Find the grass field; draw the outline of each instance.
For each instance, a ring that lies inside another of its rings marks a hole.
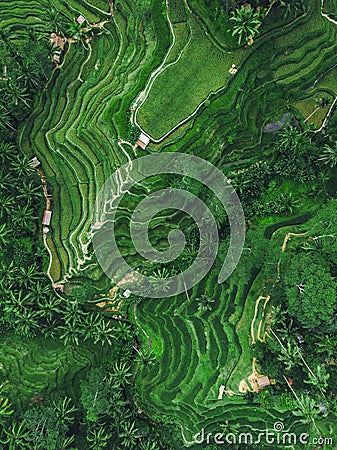
[[[145,132],[155,139],[160,139],[180,122],[188,117],[210,94],[225,86],[230,76],[229,70],[233,64],[238,65],[242,57],[242,51],[236,51],[230,52],[219,49],[210,39],[206,30],[194,16],[189,21],[191,35],[178,61],[165,66],[150,87],[149,94],[137,113],[136,119]]]

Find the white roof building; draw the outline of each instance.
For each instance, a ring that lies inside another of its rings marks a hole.
[[[141,133],[138,139],[137,144],[137,145],[143,149],[145,149],[148,144],[149,144],[150,140],[150,138],[146,135],[143,133]]]
[[[49,226],[51,222],[52,211],[44,210],[43,216],[42,219],[42,225],[47,226]]]
[[[32,168],[36,168],[40,165],[40,161],[36,158],[38,157],[35,157],[31,159],[30,162],[30,167]]]

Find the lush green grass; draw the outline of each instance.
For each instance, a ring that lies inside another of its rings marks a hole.
[[[241,51],[237,51],[230,54],[217,48],[208,37],[205,30],[196,18],[192,18],[190,22],[192,33],[191,39],[177,63],[166,67],[157,77],[152,85],[148,97],[137,113],[137,120],[146,133],[156,139],[160,138],[188,116],[193,113],[200,103],[204,101],[210,93],[214,92],[223,87],[231,76],[229,70],[232,64],[238,65],[242,55]]]

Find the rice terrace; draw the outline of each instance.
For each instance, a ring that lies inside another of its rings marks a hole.
[[[5,450],[122,449],[226,449],[337,448],[337,19],[336,0],[105,0],[0,0],[0,292],[0,447]],[[222,278],[224,261],[234,265]]]

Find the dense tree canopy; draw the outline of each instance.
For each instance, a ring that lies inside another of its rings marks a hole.
[[[301,323],[304,328],[316,328],[325,324],[331,323],[333,315],[336,309],[336,284],[330,273],[328,264],[324,258],[318,255],[300,253],[293,256],[290,262],[289,268],[286,273],[284,283],[289,314]]]

